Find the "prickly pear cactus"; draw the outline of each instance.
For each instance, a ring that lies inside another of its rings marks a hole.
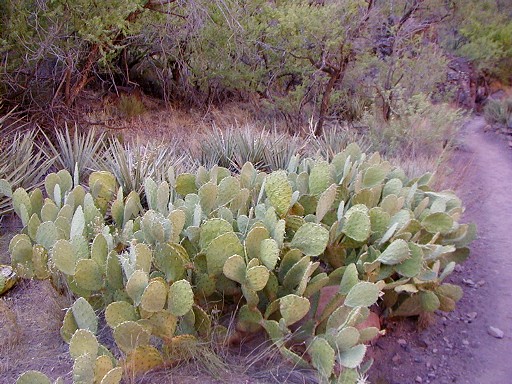
[[[365,344],[379,334],[380,329],[363,325],[377,303],[386,316],[411,316],[429,312],[453,310],[462,296],[461,288],[443,281],[469,254],[468,246],[477,233],[474,225],[458,223],[464,207],[452,191],[433,191],[429,185],[430,175],[411,180],[377,154],[367,156],[355,145],[350,145],[329,162],[316,159],[297,159],[288,169],[265,174],[247,162],[238,176],[221,167],[169,176],[168,183],[145,179],[143,198],[133,191],[126,196],[108,171],[91,173],[88,186],[75,185],[66,170],[48,176],[45,181],[46,198],[38,188],[28,193],[2,182],[0,188],[12,197],[13,208],[25,228],[10,241],[9,249],[13,267],[21,278],[51,279],[55,286],[71,291],[78,299],[65,315],[60,335],[70,344],[74,381],[118,383],[123,373],[131,377],[180,358],[188,359],[202,338],[224,332],[223,340],[238,339],[248,333],[264,331],[283,355],[295,364],[316,369],[323,381],[354,383],[365,356]],[[123,357],[119,364],[97,340],[98,314],[103,316]],[[234,309],[235,334],[226,336],[227,328],[213,323]],[[27,373],[26,378],[45,381],[38,373]],[[180,348],[193,351],[181,354]]]

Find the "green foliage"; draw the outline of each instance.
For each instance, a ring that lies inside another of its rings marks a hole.
[[[494,77],[506,82],[510,82],[510,65],[512,61],[512,19],[511,14],[512,8],[508,2],[499,2],[486,0],[475,3],[469,2],[464,4],[456,15],[459,23],[457,27],[460,38],[454,42],[456,52],[472,60],[484,75]]]
[[[119,102],[117,107],[119,112],[121,116],[127,118],[131,118],[139,116],[143,114],[146,110],[145,106],[140,98],[134,95],[130,95],[122,94],[119,99]]]
[[[305,144],[300,137],[287,134],[279,134],[267,130],[263,130],[247,125],[242,127],[231,127],[225,130],[215,129],[204,136],[204,140],[200,140],[199,164],[208,168],[217,165],[227,168],[236,172],[240,172],[243,166],[249,161],[256,169],[266,171],[286,169],[293,157],[303,152]],[[191,157],[195,157],[195,153],[191,153]]]
[[[344,151],[335,155],[330,162],[308,158],[291,165],[289,171],[259,172],[247,162],[235,178],[225,167],[201,168],[194,174],[180,174],[169,183],[146,179],[143,184],[148,209],[144,210],[135,191],[126,196],[117,187],[113,175],[106,172],[93,172],[89,178],[89,193],[81,186],[73,186],[68,171],[48,175],[45,182],[49,197],[42,204],[19,188],[13,193],[13,203],[26,228],[9,243],[13,264],[21,276],[53,279],[54,283],[64,281],[67,288],[78,298],[66,314],[61,330],[75,362],[73,373],[75,381],[88,380],[98,371],[117,378],[121,369],[132,375],[184,358],[199,339],[211,335],[215,308],[210,303],[223,301],[222,310],[234,317],[236,332],[256,332],[264,329],[283,355],[302,365],[314,367],[325,380],[335,380],[341,369],[355,369],[362,363],[366,350],[364,343],[379,333],[377,328],[357,328],[369,315],[369,308],[379,301],[389,316],[406,316],[439,310],[453,310],[461,295],[460,288],[442,282],[468,254],[467,246],[474,236],[474,226],[458,223],[462,210],[461,201],[450,191],[433,192],[428,185],[429,176],[411,180],[376,154],[368,156],[355,145],[349,145]],[[96,312],[102,313],[118,348],[123,352],[123,360],[106,366],[105,349],[95,338],[99,322]],[[319,308],[318,303],[323,287],[335,285],[335,294],[325,308]],[[293,347],[305,342],[305,352]],[[235,315],[229,312],[233,305],[237,306]]]

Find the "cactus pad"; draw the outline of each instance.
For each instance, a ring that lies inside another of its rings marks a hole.
[[[89,384],[94,383],[94,372],[95,362],[96,356],[88,354],[84,354],[76,358],[73,365],[73,383],[80,384]]]
[[[377,300],[379,296],[380,292],[379,288],[376,284],[368,282],[359,282],[351,288],[345,300],[344,304],[349,307],[368,307],[374,304]]]
[[[172,284],[169,289],[168,298],[168,308],[171,313],[176,316],[182,316],[191,310],[192,306],[194,302],[193,297],[193,292],[189,282],[185,280],[181,280]]]
[[[222,273],[224,264],[228,258],[236,254],[241,255],[245,254],[242,244],[234,232],[229,232],[214,238],[206,250],[206,256],[208,272],[209,274],[214,276]]]
[[[121,382],[123,375],[123,369],[120,367],[116,367],[107,372],[101,381],[100,384],[118,384]]]
[[[99,346],[98,342],[96,338],[92,332],[86,329],[78,329],[73,335],[70,341],[69,351],[72,358],[75,359],[85,354],[89,354],[93,356],[97,356]]]
[[[269,270],[264,266],[253,266],[255,267],[248,268],[246,274],[246,283],[249,288],[254,291],[259,291],[263,289],[266,285],[269,278]]]
[[[320,225],[313,223],[306,223],[298,229],[293,238],[290,245],[292,248],[296,248],[302,251],[306,256],[317,256],[324,252],[329,239],[329,231]]]
[[[91,305],[84,298],[80,297],[74,303],[71,308],[74,318],[79,329],[86,329],[90,331],[94,334],[96,334],[98,327],[98,320],[96,315]]]
[[[139,315],[138,315],[134,306],[129,303],[125,301],[118,301],[110,303],[106,308],[105,311],[105,319],[108,325],[112,328],[116,327],[123,322],[128,321],[135,321],[139,319]]]
[[[199,243],[200,249],[206,249],[215,238],[219,236],[229,232],[233,232],[233,229],[230,223],[225,220],[216,218],[207,221],[201,225],[200,234],[200,238]]]
[[[70,238],[72,238],[76,236],[81,236],[84,234],[85,224],[85,217],[83,211],[82,206],[78,206],[72,218],[70,232]]]
[[[309,178],[309,193],[312,195],[319,195],[322,193],[332,184],[333,180],[331,172],[331,167],[326,161],[320,161],[315,163],[310,173]]]
[[[41,223],[37,230],[36,235],[36,239],[37,243],[42,244],[48,251],[53,247],[55,243],[60,237],[58,230],[54,223],[50,221],[45,222]]]
[[[224,275],[230,279],[239,283],[239,284],[243,284],[245,281],[246,269],[246,265],[244,259],[239,255],[233,255],[227,259],[223,267],[223,271]]]
[[[126,284],[126,291],[128,295],[133,301],[135,305],[139,305],[143,294],[145,289],[149,283],[149,278],[147,273],[141,270],[136,270],[129,278]]]
[[[102,274],[98,265],[95,260],[89,259],[82,259],[77,262],[76,267],[74,278],[76,283],[80,288],[92,291],[100,290],[103,285],[103,278]]]
[[[265,239],[261,242],[260,247],[259,258],[264,266],[270,270],[274,270],[279,258],[279,254],[280,252],[279,247],[277,243],[274,239]]]
[[[281,298],[279,302],[281,315],[285,321],[287,326],[291,325],[302,319],[308,312],[310,308],[310,303],[308,299],[292,294],[290,294]]]
[[[184,173],[179,175],[176,179],[176,184],[175,188],[177,193],[183,196],[193,193],[197,193],[197,188],[195,179],[196,179],[195,175],[188,173]]]
[[[427,231],[431,233],[435,233],[439,232],[443,234],[449,233],[452,229],[453,225],[453,220],[451,216],[446,213],[442,212],[436,212],[438,213],[433,213],[427,216],[422,220],[421,224]]]
[[[117,345],[123,352],[127,353],[133,350],[139,346],[145,345],[149,344],[150,334],[144,327],[137,323],[132,321],[127,321],[120,324],[115,328],[113,333],[114,339]]]
[[[349,368],[355,368],[361,364],[366,353],[366,346],[361,344],[360,344],[340,353],[338,356],[338,360],[340,364],[344,367]]]
[[[245,245],[248,259],[258,258],[260,256],[261,248],[261,243],[266,239],[270,239],[270,234],[268,230],[263,226],[257,225],[250,229],[248,233],[245,241]]]
[[[163,358],[159,351],[155,347],[144,345],[146,346],[140,346],[130,352],[123,363],[123,369],[127,372],[132,376],[147,372],[160,366],[164,364]]]
[[[38,371],[30,370],[31,371],[27,371],[20,375],[16,381],[16,384],[52,384],[49,378],[44,374]]]
[[[335,351],[324,338],[316,336],[312,341],[309,346],[308,352],[311,356],[312,361],[312,365],[316,368],[322,377],[326,378],[330,378],[333,371],[335,360]]]
[[[371,223],[368,209],[365,205],[360,204],[352,206],[345,214],[344,217],[344,223],[342,228],[342,232],[348,237],[353,240],[357,242],[363,242],[367,240],[370,235],[371,231]]]
[[[159,279],[156,279],[151,281],[142,294],[141,301],[140,305],[143,310],[150,312],[157,312],[163,309],[166,303],[167,299],[167,294],[168,290],[167,286],[163,280]]]
[[[285,171],[276,171],[267,176],[265,180],[265,190],[266,194],[269,199],[271,204],[275,209],[280,216],[284,216],[288,211],[291,205],[293,191]]]
[[[397,239],[392,242],[377,259],[377,260],[383,264],[389,265],[393,265],[398,264],[408,259],[410,255],[410,251],[407,242],[401,239]]]

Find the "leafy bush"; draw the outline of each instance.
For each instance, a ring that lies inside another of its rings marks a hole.
[[[506,98],[502,100],[494,100],[492,99],[488,100],[484,108],[484,115],[487,122],[491,124],[496,124],[501,125],[505,127],[512,128],[512,98]]]
[[[463,211],[460,200],[451,191],[433,192],[428,185],[430,175],[411,180],[376,153],[368,157],[355,145],[350,145],[330,161],[308,159],[269,174],[257,171],[251,163],[244,164],[238,176],[232,176],[228,169],[216,166],[208,170],[200,166],[195,174],[183,173],[158,183],[147,177],[144,182],[145,204],[134,190],[126,196],[110,172],[95,172],[90,175],[88,190],[75,184],[67,170],[48,175],[45,182],[46,200],[39,188],[29,193],[20,187],[13,194],[13,206],[25,229],[11,240],[9,248],[13,265],[24,278],[51,279],[55,285],[70,290],[78,298],[67,312],[60,333],[69,344],[74,362],[73,375],[76,381],[90,380],[95,371],[117,384],[123,372],[130,376],[188,357],[186,353],[203,339],[215,340],[236,339],[242,334],[264,331],[284,356],[300,366],[315,368],[322,380],[355,383],[366,351],[365,343],[377,335],[380,329],[361,325],[370,313],[369,307],[378,302],[389,316],[409,316],[438,310],[451,311],[462,294],[460,287],[442,282],[469,253],[467,246],[474,236],[475,226],[457,223]],[[119,350],[115,358],[97,338],[99,312],[104,319]],[[235,318],[237,334],[231,335],[226,327],[211,325],[218,313]],[[329,286],[333,295],[326,307],[319,306],[320,297]]]

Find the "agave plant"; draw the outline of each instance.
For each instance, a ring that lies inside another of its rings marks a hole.
[[[310,155],[314,155],[319,156],[328,161],[331,161],[335,155],[343,150],[351,143],[357,143],[366,152],[370,147],[370,141],[363,136],[352,129],[340,126],[334,126],[329,129],[325,128],[323,135],[317,136],[313,134],[309,134],[309,145]]]
[[[278,134],[265,130],[258,130],[248,125],[244,127],[232,127],[224,131],[220,129],[214,129],[213,134],[209,133],[208,140],[201,140],[199,162],[208,169],[215,165],[227,168],[237,173],[239,173],[246,162],[251,162],[256,169],[267,171],[280,169],[288,167],[291,157],[303,151],[305,143],[296,136],[291,136],[287,134]]]
[[[47,156],[40,146],[35,143],[35,139],[38,134],[38,130],[30,130],[25,132],[16,132],[0,142],[0,216],[11,212],[12,208],[10,198],[12,194],[12,190],[21,187],[27,190],[31,190],[41,185],[43,178],[55,161],[55,156]],[[0,127],[5,120],[6,116],[0,120]],[[2,127],[2,131],[6,132],[8,127]]]
[[[232,167],[232,158],[236,150],[236,145],[234,139],[232,130],[222,131],[219,127],[214,127],[213,131],[208,133],[208,138],[200,141],[199,157],[197,156],[199,164],[209,168],[213,167],[215,164],[226,168]],[[195,157],[191,152],[191,157]]]
[[[181,152],[181,148],[178,142],[170,144],[152,142],[143,144],[139,138],[133,143],[122,143],[116,138],[111,138],[108,147],[104,153],[103,157],[96,162],[96,169],[105,170],[113,173],[124,192],[128,193],[132,191],[139,193],[143,193],[143,183],[146,178],[152,178],[159,181],[168,179],[168,171],[172,167],[176,170],[180,170],[187,162],[187,155]]]
[[[87,131],[87,133],[81,133],[75,125],[73,136],[71,134],[66,123],[64,131],[55,130],[54,135],[54,141],[45,134],[45,145],[43,149],[48,158],[55,157],[55,164],[58,169],[65,169],[73,175],[76,166],[78,173],[77,177],[85,177],[94,167],[96,159],[101,156],[105,149],[105,145],[106,133],[97,134],[94,129]]]
[[[292,136],[286,133],[280,134],[273,133],[269,136],[267,144],[265,148],[264,158],[269,170],[274,171],[280,169],[287,169],[291,162],[295,159],[298,161],[304,153],[307,146],[308,142],[302,138],[296,135]]]

